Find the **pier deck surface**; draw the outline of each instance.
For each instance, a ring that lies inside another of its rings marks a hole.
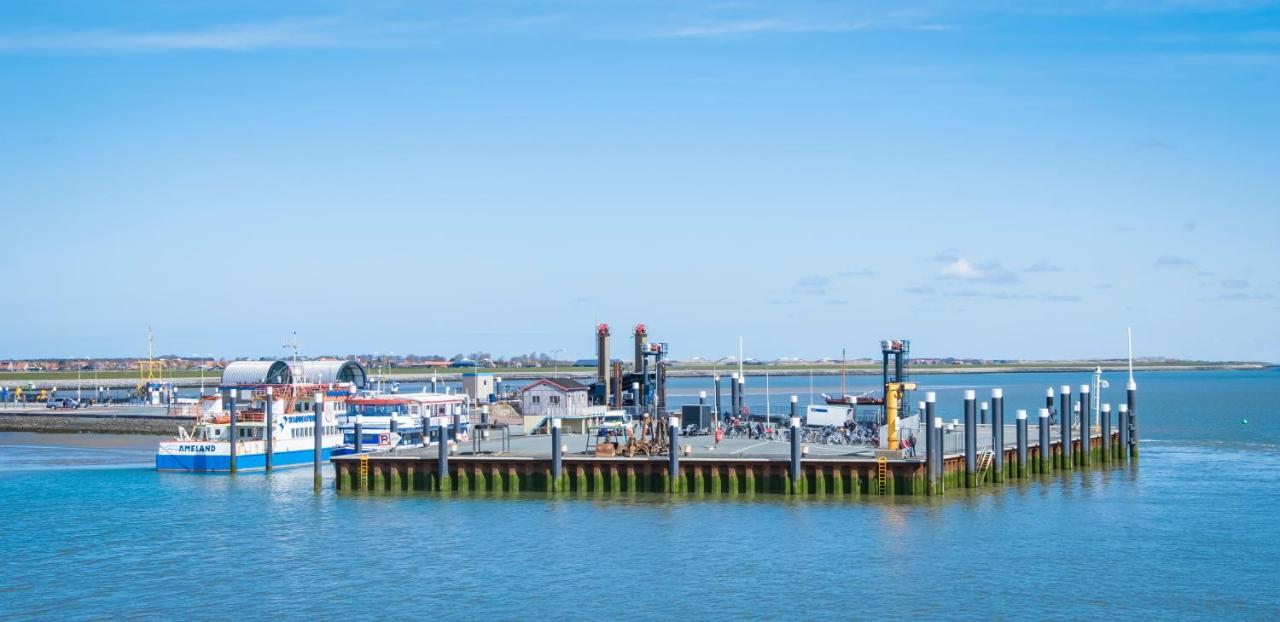
[[[680,436],[679,444],[692,446],[692,455],[682,457],[701,459],[790,459],[790,443],[786,440],[735,438],[724,438],[717,446],[712,435]],[[550,437],[546,434],[532,435],[515,434],[509,437],[509,448],[504,452],[501,439],[495,435],[477,445],[473,440],[460,441],[453,456],[495,456],[542,459],[550,459],[552,454]],[[875,447],[806,443],[807,452],[804,459],[856,460],[875,460]],[[574,459],[594,458],[594,436],[566,433],[561,436],[565,448],[564,457]],[[434,444],[429,447],[405,447],[377,454],[389,457],[437,457],[438,449]],[[978,452],[990,450],[990,425],[979,425]],[[1012,425],[1005,425],[1004,448],[1010,450],[1016,448],[1016,428]],[[962,446],[949,442],[944,453],[947,458],[964,455]],[[922,442],[917,448],[914,456],[908,456],[901,461],[917,462],[925,460],[925,448]],[[1029,448],[1037,448],[1039,444],[1037,426],[1031,426],[1028,442]],[[1059,426],[1051,426],[1051,438],[1056,443],[1060,437]],[[1091,438],[1100,438],[1100,432],[1095,429],[1090,434]],[[1076,439],[1080,437],[1077,429],[1072,436]]]

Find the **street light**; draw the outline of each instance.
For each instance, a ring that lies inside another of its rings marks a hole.
[[[200,372],[200,395],[202,398],[205,394],[205,385],[204,372],[205,366],[204,362],[199,360],[199,354],[193,354],[193,358],[197,359]]]
[[[565,351],[564,347],[559,349],[552,350],[553,358],[553,377],[556,377],[558,374],[558,358],[557,354]]]
[[[80,359],[77,363],[77,403],[79,403],[81,399],[81,377],[83,366],[83,361],[84,357],[80,357]]]

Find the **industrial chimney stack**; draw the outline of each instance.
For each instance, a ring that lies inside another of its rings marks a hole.
[[[647,330],[644,324],[640,323],[635,326],[634,335],[635,344],[634,365],[634,372],[639,373],[644,369],[644,358],[647,347]]]
[[[611,380],[609,372],[610,360],[610,329],[607,323],[600,323],[597,328],[597,381],[603,385],[603,404],[610,405],[611,389]]]

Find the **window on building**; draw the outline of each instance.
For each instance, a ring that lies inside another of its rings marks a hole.
[[[534,404],[540,404],[540,396],[538,395],[533,395],[531,399],[531,403]]]
[[[560,396],[558,396],[552,395],[554,396],[549,396],[549,403],[553,405],[558,405],[560,402]]]

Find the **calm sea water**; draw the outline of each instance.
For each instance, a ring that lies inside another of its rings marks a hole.
[[[149,469],[151,439],[116,438],[106,446],[85,437],[0,434],[0,564],[0,618],[296,619],[306,617],[491,619],[684,619],[1013,618],[1280,619],[1280,372],[1155,372],[1139,376],[1143,456],[1140,466],[1051,478],[945,498],[804,502],[781,499],[698,501],[651,496],[610,499],[384,497],[311,492],[309,469],[231,477],[157,473]],[[939,393],[944,416],[959,416],[962,389],[1004,387],[1009,411],[1040,406],[1046,386],[1089,382],[1084,374],[1001,374],[918,378]],[[808,377],[770,380],[771,408],[784,409],[791,392],[808,401]],[[695,400],[710,380],[673,380],[673,401]],[[763,379],[749,380],[752,408],[764,408]],[[1124,377],[1112,375],[1107,400],[1120,400]],[[838,378],[815,378],[816,391],[838,392]],[[871,386],[876,380],[861,376],[850,383]]]

